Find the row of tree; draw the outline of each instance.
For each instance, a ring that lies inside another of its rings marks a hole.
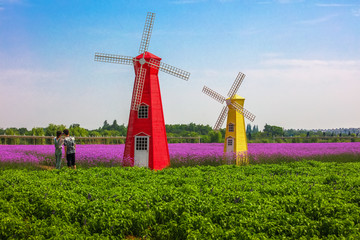
[[[213,131],[209,125],[201,125],[193,123],[188,124],[182,124],[166,125],[166,129],[168,137],[182,137],[186,138],[184,139],[170,139],[169,142],[198,142],[200,137],[201,142],[222,142],[225,132],[225,130],[217,132]],[[123,124],[119,125],[115,119],[111,125],[106,119],[101,127],[92,130],[86,129],[80,126],[80,124],[73,124],[69,126],[69,130],[71,135],[77,137],[105,137],[126,136],[127,132],[127,127]],[[0,135],[10,135],[33,136],[55,136],[57,131],[62,131],[67,127],[64,125],[60,125],[50,124],[44,128],[39,127],[35,127],[30,130],[23,128],[8,128],[4,129],[0,128]],[[192,139],[186,139],[187,137],[194,138]],[[40,144],[45,141],[39,141]]]
[[[356,142],[360,141],[359,133],[351,133],[349,130],[347,134],[339,133],[335,130],[333,131],[329,130],[325,131],[313,131],[301,129],[302,130],[288,129],[283,129],[282,127],[265,124],[263,131],[258,130],[257,126],[252,127],[248,123],[246,130],[247,138],[249,142],[264,142],[262,143],[271,142],[280,142],[298,143],[303,142],[307,143],[312,142],[332,142],[349,141]]]
[[[262,132],[259,131],[256,125],[252,127],[251,128],[251,124],[248,124],[246,129],[247,135],[251,135],[254,137],[266,138],[267,137],[331,137],[341,137],[350,136],[355,137],[359,135],[359,133],[351,133],[349,130],[346,134],[344,133],[337,133],[336,130],[332,131],[331,130],[323,131],[317,130],[319,131],[311,131],[302,129],[300,130],[290,129],[286,130],[281,127],[277,126],[274,126],[266,124]]]
[[[170,124],[166,125],[167,137],[176,137],[174,139],[170,138],[168,142],[198,142],[199,137],[203,143],[219,143],[224,142],[225,133],[225,129],[216,132],[208,125],[191,123],[189,124]],[[345,135],[340,135],[329,132],[318,132],[303,130],[293,130],[295,129],[284,130],[282,127],[265,124],[263,131],[260,131],[257,125],[246,124],[246,132],[249,142],[273,142],[275,138],[298,137],[319,138],[328,136],[341,137]],[[70,134],[76,137],[97,137],[126,136],[127,128],[124,124],[119,125],[115,119],[110,125],[106,119],[100,128],[91,130],[83,128],[78,124],[73,124],[69,126]],[[14,135],[37,136],[54,136],[58,130],[62,131],[67,127],[64,125],[60,125],[50,124],[46,128],[35,127],[30,130],[23,128],[8,128],[4,129],[0,128],[0,135]],[[356,138],[358,135],[349,133],[348,136]],[[175,139],[177,137],[185,137],[185,139]],[[186,139],[186,137],[194,138],[192,139]]]

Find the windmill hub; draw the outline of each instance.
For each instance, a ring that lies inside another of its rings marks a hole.
[[[227,101],[226,102],[227,106],[231,105],[231,99],[229,98],[225,100]]]
[[[145,61],[144,57],[140,59],[139,62],[141,65],[142,65],[146,63],[146,59]]]

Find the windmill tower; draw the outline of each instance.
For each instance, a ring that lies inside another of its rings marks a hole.
[[[226,101],[226,106],[224,106],[219,116],[213,129],[217,131],[220,129],[224,122],[227,115],[227,121],[225,137],[224,152],[229,153],[233,152],[237,155],[236,159],[237,165],[242,160],[240,155],[246,155],[247,149],[248,151],[245,127],[245,122],[244,117],[254,122],[255,116],[244,108],[244,104],[245,98],[241,97],[236,94],[241,84],[246,75],[240,72],[239,73],[232,86],[228,93],[227,98],[205,86],[202,91],[222,104]]]
[[[148,49],[155,17],[155,13],[148,12],[147,16],[141,42],[138,56],[134,57],[100,53],[95,53],[95,61],[134,65],[135,77],[130,110],[127,134],[124,153],[124,161],[130,161],[131,166],[132,165],[159,170],[169,165],[170,161],[168,147],[160,89],[158,75],[159,70],[185,80],[188,80],[190,73],[169,65],[162,62],[160,58],[147,51]]]

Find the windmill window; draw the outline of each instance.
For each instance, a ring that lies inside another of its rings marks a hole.
[[[233,139],[228,139],[227,142],[228,142],[228,146],[232,146],[233,144]]]
[[[228,131],[230,132],[234,132],[234,124],[232,123],[230,123],[228,127]]]
[[[148,150],[148,137],[136,137],[136,150]]]
[[[140,105],[139,108],[138,113],[138,117],[139,119],[143,119],[148,118],[148,106],[146,105]]]

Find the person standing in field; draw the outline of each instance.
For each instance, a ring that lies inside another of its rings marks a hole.
[[[62,155],[62,148],[64,141],[61,137],[62,136],[62,132],[61,131],[57,131],[56,133],[56,137],[54,138],[55,148],[55,153],[56,165],[56,169],[61,169]]]
[[[70,169],[72,166],[75,170],[76,169],[75,158],[76,146],[75,142],[75,138],[70,136],[69,134],[69,130],[67,129],[66,128],[63,132],[65,136],[64,143],[65,152],[67,161],[67,165]]]

